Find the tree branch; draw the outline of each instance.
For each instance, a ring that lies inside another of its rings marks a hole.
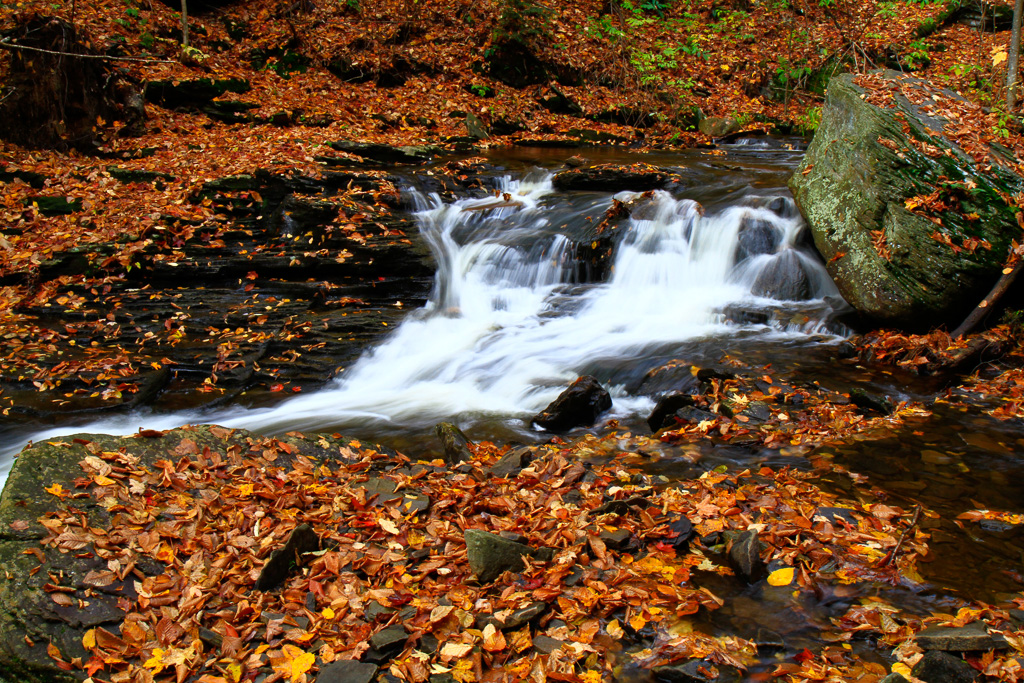
[[[92,59],[99,59],[111,61],[124,61],[144,63],[151,63],[174,64],[179,63],[172,60],[162,60],[132,57],[122,57],[102,55],[92,55],[49,50],[10,43],[5,39],[0,41],[0,48],[12,50],[23,50],[59,56]]]

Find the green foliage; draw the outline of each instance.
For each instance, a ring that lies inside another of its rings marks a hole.
[[[822,107],[808,107],[802,116],[797,117],[797,127],[800,132],[806,135],[813,134],[821,124]]]

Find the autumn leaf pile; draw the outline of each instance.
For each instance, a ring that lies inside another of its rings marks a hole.
[[[450,471],[439,462],[419,462],[336,437],[306,437],[326,456],[315,460],[300,454],[291,435],[288,439],[238,437],[229,447],[200,446],[182,429],[164,458],[144,467],[129,448],[109,452],[88,442],[73,491],[56,484],[46,490],[63,506],[40,519],[49,534],[40,542],[63,553],[95,554],[105,567],[87,575],[84,599],[53,574],[45,589],[59,606],[88,598],[89,593],[117,584],[125,617],[118,634],[102,627],[90,629],[83,636],[88,657],[69,658],[52,646],[49,654],[65,669],[88,673],[94,681],[251,681],[257,672],[271,673],[266,680],[308,681],[323,665],[366,655],[369,638],[382,629],[400,623],[409,636],[387,666],[394,677],[424,682],[431,673],[448,673],[458,681],[543,680],[606,681],[617,667],[632,663],[648,668],[698,657],[711,663],[742,668],[756,661],[756,645],[678,627],[699,610],[716,610],[723,600],[702,584],[702,576],[734,574],[724,553],[734,532],[754,531],[772,571],[767,582],[801,594],[860,582],[916,582],[915,558],[926,551],[926,536],[899,509],[880,504],[854,506],[845,517],[821,516],[836,499],[808,482],[808,474],[762,468],[756,472],[708,473],[700,479],[669,485],[653,481],[627,462],[636,443],[628,433],[535,448],[532,462],[509,479],[487,475],[487,467],[506,451],[484,442],[474,447],[475,459]],[[490,584],[481,584],[470,573],[463,535],[468,528],[513,534],[532,546],[554,550],[550,562],[530,558],[521,574],[506,573]],[[304,556],[280,589],[260,591],[253,587],[270,553],[302,523],[319,535],[322,551]],[[111,516],[109,528],[93,528],[75,509],[98,504]],[[539,605],[536,619],[508,630],[500,626],[515,610]],[[688,546],[671,527],[685,517],[693,524],[696,534]],[[395,495],[369,494],[366,478],[394,484]],[[562,644],[547,655],[531,647],[543,635]],[[162,567],[162,570],[132,578],[136,566]],[[213,426],[214,437],[230,439],[232,432]]]

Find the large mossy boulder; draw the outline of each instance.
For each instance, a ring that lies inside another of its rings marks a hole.
[[[819,128],[790,186],[830,272],[844,298],[870,322],[905,328],[921,328],[944,324],[955,325],[981,299],[999,277],[1012,238],[1020,233],[1015,209],[1005,199],[1019,192],[1024,182],[1011,170],[1019,164],[1007,150],[966,132],[962,121],[983,118],[982,111],[948,90],[935,89],[923,80],[892,72],[883,72],[864,76],[842,75],[831,80]]]

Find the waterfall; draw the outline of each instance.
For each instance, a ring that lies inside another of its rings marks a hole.
[[[770,339],[807,336],[825,330],[821,318],[797,324],[784,314],[757,324],[730,319],[730,307],[774,309],[796,306],[827,308],[823,301],[838,294],[818,259],[799,245],[803,225],[788,198],[762,198],[707,215],[698,203],[660,191],[643,195],[623,193],[615,197],[632,207],[632,216],[615,229],[616,243],[606,282],[574,282],[573,235],[551,219],[560,199],[553,191],[550,175],[536,172],[519,179],[501,178],[496,195],[444,202],[437,196],[415,196],[419,226],[438,263],[432,298],[345,373],[317,392],[294,397],[272,408],[253,411],[231,406],[214,412],[161,415],[130,415],[37,435],[36,439],[72,431],[133,432],[140,426],[164,430],[190,422],[210,422],[268,432],[360,428],[373,424],[420,428],[456,416],[468,421],[480,417],[527,418],[553,400],[569,381],[603,363],[629,364],[694,340],[714,340],[740,331]],[[642,409],[651,399],[628,396],[621,386],[612,388],[619,414]],[[603,196],[587,209],[599,217],[613,200]]]

